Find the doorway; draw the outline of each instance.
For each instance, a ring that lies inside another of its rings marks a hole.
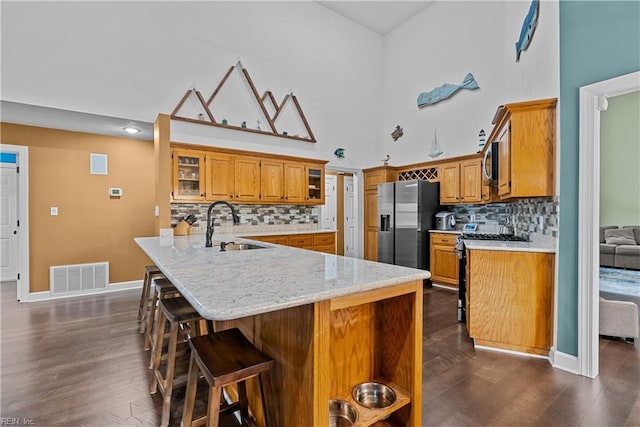
[[[356,174],[350,171],[342,170],[333,170],[327,169],[325,173],[325,202],[320,211],[320,228],[327,230],[337,230],[336,241],[336,254],[349,257],[359,257],[359,228],[358,191],[358,179]]]
[[[1,228],[0,247],[1,255],[0,280],[10,282],[16,281],[17,286],[17,299],[21,301],[28,301],[29,291],[29,254],[28,199],[28,147],[0,144],[0,159],[1,179],[0,192]]]
[[[607,98],[622,95],[640,90],[640,71],[586,86],[580,87],[580,128],[579,187],[578,260],[578,349],[577,370],[579,374],[593,378],[599,375],[599,265],[600,187],[600,113],[606,110],[608,105]]]

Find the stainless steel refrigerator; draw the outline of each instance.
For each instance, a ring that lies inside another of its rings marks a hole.
[[[378,243],[378,261],[386,263],[428,270],[429,266],[429,230],[433,228],[435,215],[440,210],[439,197],[439,184],[421,180],[410,180],[378,184],[378,208],[379,220]]]

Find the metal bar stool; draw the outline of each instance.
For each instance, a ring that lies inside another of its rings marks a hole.
[[[149,350],[152,346],[156,321],[156,316],[157,306],[161,300],[171,297],[180,296],[180,294],[170,281],[163,277],[157,278],[152,281],[150,286],[153,286],[154,291],[151,300],[150,309],[147,315],[147,320],[145,340],[144,346],[145,350]],[[152,367],[150,363],[150,368]]]
[[[150,309],[149,300],[152,280],[157,277],[162,277],[162,273],[158,267],[154,265],[147,265],[145,268],[145,278],[144,276],[142,291],[140,299],[137,320],[140,324],[140,332],[141,334],[145,332],[147,325],[147,319]]]
[[[240,410],[241,422],[243,426],[249,421],[248,402],[246,390],[246,380],[258,376],[263,411],[266,425],[269,426],[269,410],[266,403],[263,381],[269,382],[265,374],[273,365],[273,360],[255,347],[242,333],[238,328],[226,330],[196,337],[190,339],[191,355],[182,423],[182,427],[190,427],[195,424],[201,425],[205,419],[209,427],[218,427],[220,413]],[[201,371],[209,385],[208,410],[207,416],[193,421],[193,411],[195,402],[197,383]],[[220,405],[223,387],[237,383],[239,401],[220,411]]]
[[[161,420],[161,426],[165,427],[169,424],[171,399],[174,386],[180,385],[180,373],[176,371],[179,333],[182,327],[186,329],[193,335],[201,334],[200,326],[202,318],[184,297],[161,299],[159,305],[158,319],[155,328],[152,362],[153,367],[150,393],[154,394],[159,390],[163,397],[163,402]],[[169,322],[169,337],[165,362],[166,367],[164,373],[162,368],[163,344],[167,322]],[[182,384],[186,383],[186,376],[183,375]],[[186,357],[183,365],[186,366]],[[183,373],[186,374],[186,368]]]

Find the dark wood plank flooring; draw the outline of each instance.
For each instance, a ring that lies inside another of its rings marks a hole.
[[[16,302],[15,283],[1,285],[0,388],[0,418],[29,418],[38,426],[126,426],[159,425],[160,396],[148,394],[148,353],[144,351],[136,320],[138,290],[25,304]],[[554,369],[544,360],[473,349],[464,329],[455,319],[456,293],[435,288],[424,290],[423,426],[640,426],[640,346],[607,339],[600,339],[600,376],[593,380]],[[176,404],[172,414],[172,425],[178,426],[182,405]]]

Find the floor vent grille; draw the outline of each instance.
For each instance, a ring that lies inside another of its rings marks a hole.
[[[109,269],[109,262],[100,262],[98,263],[78,264],[74,265],[54,266],[50,266],[50,289],[52,294],[55,295],[107,288],[109,281],[108,273]]]

